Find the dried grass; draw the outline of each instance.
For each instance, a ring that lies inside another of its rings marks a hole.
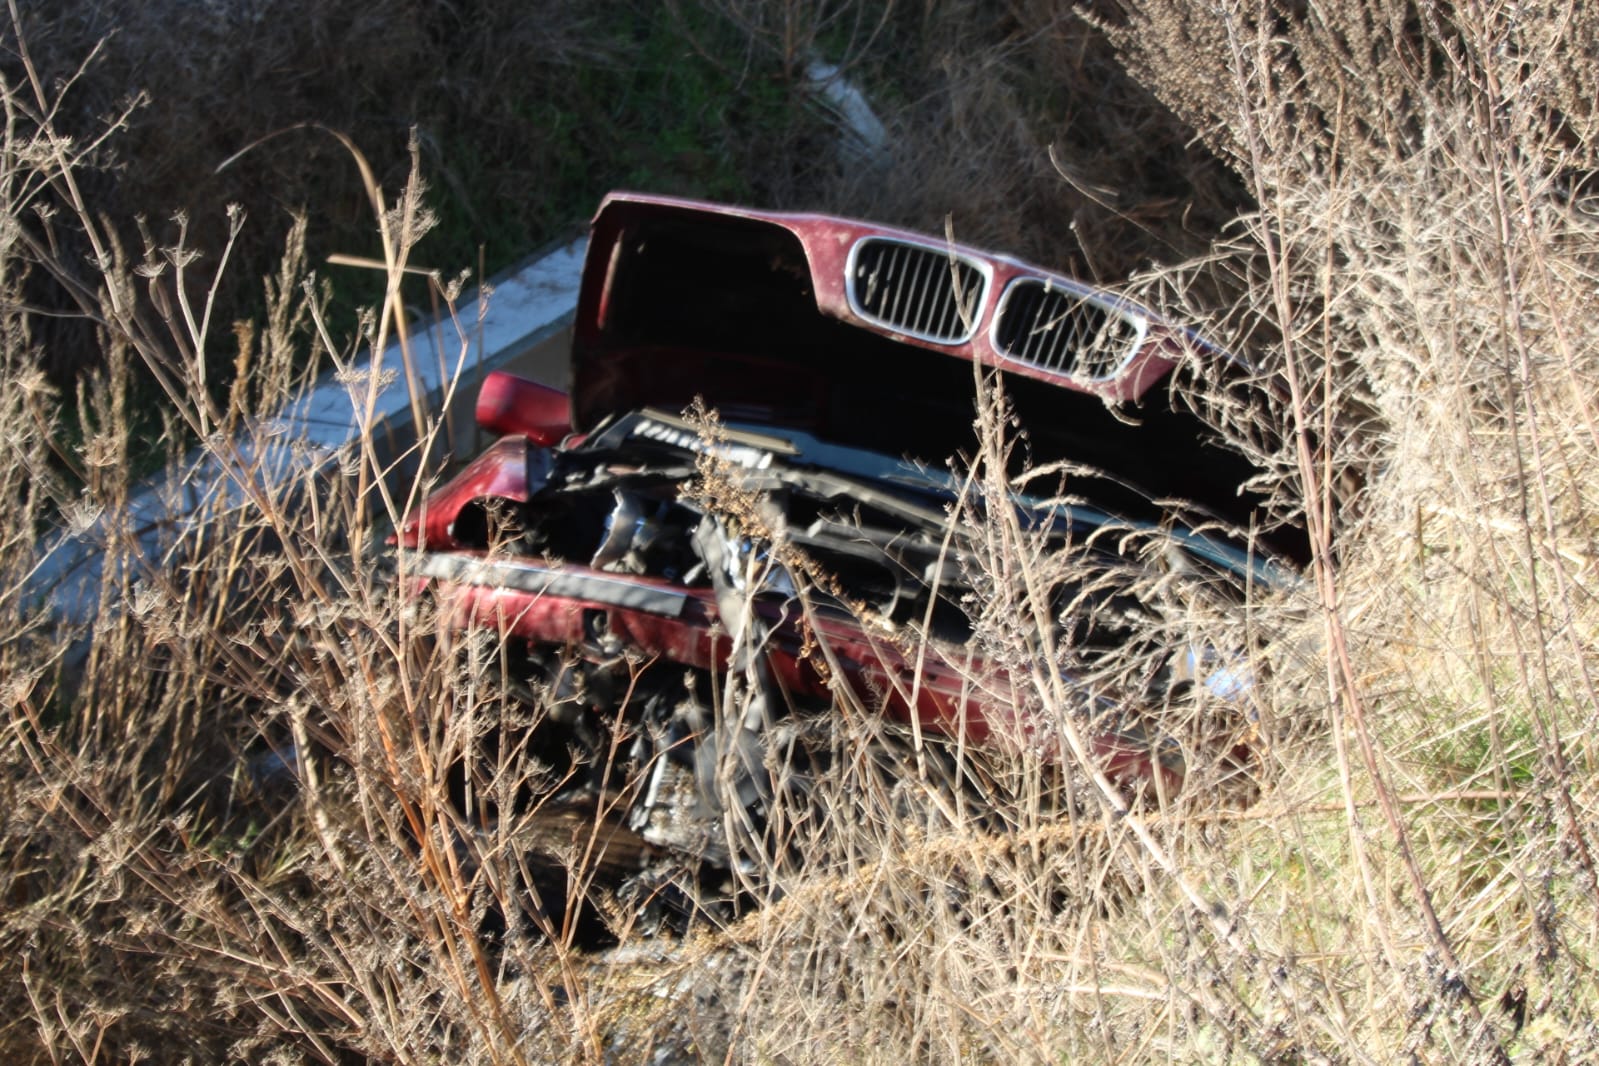
[[[595,888],[603,826],[580,824],[552,868],[548,812],[513,801],[543,770],[514,749],[483,760],[481,742],[507,714],[493,641],[450,639],[395,597],[371,528],[403,507],[375,495],[376,456],[360,448],[297,482],[266,489],[231,436],[300,386],[305,353],[329,349],[295,229],[225,405],[203,388],[222,331],[199,327],[213,279],[161,238],[147,259],[118,245],[79,175],[57,85],[12,77],[1,86],[0,289],[0,671],[8,720],[0,751],[0,958],[6,959],[0,1049],[9,1059],[644,1061],[659,1053],[731,1061],[1583,1061],[1595,1055],[1594,679],[1598,342],[1589,309],[1599,220],[1591,199],[1593,37],[1586,8],[1360,4],[1301,11],[1137,1],[1103,20],[1129,70],[1232,165],[1255,205],[1204,258],[1144,281],[1144,295],[1252,354],[1268,379],[1246,417],[1217,423],[1272,470],[1277,498],[1306,522],[1318,551],[1304,590],[1239,612],[1178,595],[1148,647],[1235,630],[1263,679],[1254,718],[1234,724],[1259,753],[1253,805],[1233,802],[1205,706],[1169,708],[1158,721],[1187,744],[1193,789],[1135,803],[1074,756],[1064,777],[1027,751],[1006,759],[921,745],[848,704],[820,734],[832,768],[777,816],[788,846],[752,852],[744,889],[761,907],[680,940],[644,941],[623,902]],[[126,495],[133,367],[167,384],[167,414],[237,477],[152,559],[113,521],[100,614],[88,634],[57,633],[26,589],[50,522],[114,514]],[[967,514],[992,593],[979,638],[1020,666],[1015,697],[1051,723],[1063,751],[1083,749],[1081,698],[1054,667],[1072,660],[1038,591],[1058,564],[994,508]],[[1031,157],[1037,170],[966,185],[1053,213],[1025,190],[1049,177],[1005,63],[1026,47],[1061,47],[1053,12],[1016,5],[1007,18],[1052,32],[958,50],[944,72],[976,71],[967,102],[1018,121],[943,123],[923,142],[965,160],[974,139]],[[81,393],[93,432],[61,456],[26,290],[30,273],[49,273],[103,340],[104,369]],[[972,458],[972,500],[1005,492],[1003,408],[980,405],[986,451]],[[622,946],[598,957],[575,947],[596,914]],[[934,181],[893,214],[942,213]],[[270,772],[292,744],[299,754],[292,788]],[[392,265],[404,266],[415,228],[392,233]],[[463,771],[491,817],[458,803]],[[393,305],[374,310],[366,343],[380,343]],[[75,636],[89,639],[87,659],[65,670]]]

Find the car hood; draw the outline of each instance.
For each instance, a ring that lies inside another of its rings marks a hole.
[[[574,329],[570,423],[581,432],[645,407],[676,412],[700,401],[726,421],[944,468],[953,455],[974,453],[973,411],[981,377],[1002,389],[1029,441],[1024,455],[1035,464],[1065,462],[1103,474],[1091,498],[1106,511],[1137,521],[1164,521],[1158,500],[1239,530],[1272,527],[1251,487],[1261,470],[1218,436],[1170,380],[1180,363],[1226,387],[1247,386],[1251,371],[1241,360],[1123,298],[1000,255],[900,230],[830,216],[771,212],[624,193],[609,196],[595,217]],[[1300,563],[1308,556],[1302,534],[1290,528],[1262,538],[1267,550]]]

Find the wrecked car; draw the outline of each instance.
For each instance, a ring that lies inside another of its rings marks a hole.
[[[1037,749],[1053,761],[1074,758],[1027,699],[985,680],[1019,671],[980,634],[995,593],[973,529],[1002,508],[1017,527],[1070,555],[1079,571],[1173,567],[1228,589],[1237,601],[1286,581],[1301,553],[1291,530],[1268,534],[1249,481],[1260,472],[1166,386],[1181,363],[1221,376],[1246,369],[1230,354],[1112,294],[1004,256],[893,228],[822,215],[770,212],[642,195],[611,194],[594,217],[573,333],[568,391],[491,373],[478,396],[477,421],[499,439],[428,499],[399,532],[405,581],[437,602],[448,627],[493,633],[513,674],[543,707],[567,788],[604,789],[619,762],[646,776],[624,817],[647,843],[725,859],[717,811],[734,802],[759,819],[782,721],[851,700],[872,712],[972,748]],[[1186,753],[1148,715],[1182,685],[1243,705],[1252,682],[1235,649],[1186,642],[1156,649],[1158,662],[1127,692],[1077,679],[1070,664],[1047,668],[1074,690],[1094,769],[1127,790],[1183,788]],[[985,380],[1003,392],[1007,420],[1026,433],[1014,463],[1063,470],[1057,486],[979,498],[952,458],[975,456],[974,401]],[[1095,582],[1063,580],[1049,594],[1072,663],[1117,656],[1123,619],[1152,611],[1133,588],[1084,594]],[[604,755],[621,721],[630,731],[622,759]],[[1085,625],[1067,618],[1088,601],[1100,609]]]

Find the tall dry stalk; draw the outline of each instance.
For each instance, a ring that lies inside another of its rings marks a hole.
[[[98,212],[79,178],[96,146],[71,140],[53,122],[71,101],[35,74],[21,48],[25,81],[0,83],[4,117],[0,275],[8,290],[0,391],[6,398],[3,636],[0,647],[8,726],[0,751],[8,803],[0,843],[0,934],[8,994],[0,1041],[13,1061],[171,1056],[175,1047],[206,1061],[285,1054],[313,1060],[537,1062],[602,1056],[572,948],[600,850],[547,860],[552,838],[531,828],[538,814],[508,800],[542,772],[533,757],[481,758],[506,713],[496,648],[436,637],[434,617],[406,601],[376,538],[426,486],[393,484],[370,402],[393,368],[344,375],[361,436],[338,456],[309,452],[283,440],[269,417],[311,383],[305,367],[383,350],[398,309],[407,254],[426,226],[422,187],[414,174],[391,212],[368,174],[392,284],[355,345],[341,350],[327,332],[326,291],[304,264],[305,223],[291,227],[282,271],[266,282],[266,320],[234,328],[233,380],[210,380],[227,335],[213,315],[226,255],[208,264],[183,242],[131,250],[118,222]],[[79,396],[90,437],[65,446],[30,343],[31,308],[16,296],[28,271],[60,284],[106,345],[106,371]],[[153,536],[129,517],[130,384],[142,375],[164,393],[171,441],[199,439],[195,451],[173,455],[168,485],[198,501]],[[95,615],[82,631],[59,632],[29,578],[62,521],[78,527],[104,551]],[[476,795],[503,797],[492,820],[462,806],[463,771]],[[429,455],[437,419],[424,422],[418,452]],[[223,222],[236,237],[248,222],[236,213]],[[455,340],[463,359],[472,342],[466,326]]]
[[[1262,360],[1289,384],[1282,431],[1295,443],[1289,478],[1318,551],[1314,572],[1327,640],[1325,689],[1347,848],[1356,876],[1346,973],[1368,972],[1369,1046],[1380,1058],[1404,1050],[1494,1059],[1525,1047],[1573,1053],[1588,1039],[1561,1001],[1588,982],[1597,903],[1585,734],[1594,716],[1591,568],[1595,341],[1580,307],[1598,236],[1587,191],[1592,65],[1576,58],[1594,29],[1581,6],[1366,4],[1291,13],[1265,5],[1222,5],[1201,14],[1183,5],[1140,4],[1113,34],[1135,71],[1233,161],[1259,203],[1240,231],[1248,312],[1273,326]],[[1330,918],[1320,907],[1285,904],[1308,932]],[[1282,852],[1289,862],[1326,846],[1313,838]],[[1514,950],[1515,929],[1536,933]]]
[[[1221,431],[1262,461],[1277,505],[1307,529],[1316,552],[1306,580],[1318,637],[1303,640],[1296,613],[1261,604],[1253,622],[1277,639],[1262,650],[1258,805],[1138,814],[1090,774],[1077,804],[1045,808],[1042,764],[986,771],[982,815],[904,739],[886,774],[855,761],[828,780],[840,810],[814,844],[823,870],[773,871],[784,898],[728,933],[722,966],[756,1016],[737,1035],[752,1055],[799,1061],[989,1058],[1352,1061],[1580,1060],[1594,1051],[1592,966],[1597,909],[1591,839],[1595,653],[1594,384],[1599,354],[1588,311],[1595,246],[1590,18],[1580,6],[1372,4],[1333,8],[1135,3],[1107,29],[1134,72],[1231,163],[1257,202],[1208,258],[1144,287],[1177,318],[1206,322],[1261,367],[1260,391],[1234,414],[1228,397],[1208,396]],[[972,518],[985,535],[992,647],[1036,665],[1058,661],[1036,583],[1057,563],[1024,535]],[[1015,697],[1064,712],[1080,697],[1046,667]],[[875,743],[858,723],[840,726],[846,752]]]
[[[1011,699],[1055,728],[1057,760],[1036,749],[987,756],[895,731],[858,700],[794,731],[812,774],[788,776],[767,838],[738,837],[746,914],[678,941],[639,944],[627,905],[595,889],[604,828],[518,799],[549,792],[537,758],[503,741],[506,722],[543,713],[504,698],[515,679],[493,638],[451,638],[374,573],[370,517],[403,510],[405,492],[374,498],[381,457],[360,447],[285,483],[257,465],[275,442],[255,419],[299,387],[304,354],[344,360],[292,235],[262,323],[233,331],[233,380],[213,380],[225,331],[206,315],[217,267],[102,216],[75,175],[95,154],[52,124],[65,106],[44,78],[0,84],[0,486],[0,667],[9,728],[0,743],[0,951],[8,994],[0,1044],[17,1061],[113,1058],[192,1047],[195,1057],[500,1061],[643,1059],[668,1046],[722,1060],[787,1061],[1578,1061],[1594,1055],[1595,869],[1595,504],[1599,347],[1590,307],[1596,245],[1593,20],[1580,4],[1351,4],[1308,8],[1135,0],[1107,29],[1132,71],[1232,166],[1256,202],[1204,261],[1147,282],[1149,298],[1248,353],[1266,378],[1248,397],[1195,396],[1271,473],[1274,504],[1312,531],[1312,640],[1293,597],[1223,606],[1134,566],[1164,608],[1128,646],[1157,654],[1195,639],[1256,654],[1257,699],[1229,724],[1249,746],[1254,805],[1236,803],[1237,764],[1216,753],[1216,706],[1179,701],[1148,716],[1187,760],[1193,788],[1132,803],[1085,760],[1084,690],[1063,673],[1114,690],[1141,669],[1137,655],[1083,663],[1042,588],[1078,564],[979,504],[1010,492],[1004,407],[980,407],[985,450],[969,458],[961,519],[986,596],[976,639],[1013,666]],[[151,375],[224,480],[154,559],[114,516],[127,497],[131,380]],[[105,341],[105,373],[82,390],[86,439],[68,442],[41,374],[24,284],[30,272],[54,276]],[[88,529],[99,516],[109,556],[91,629],[57,634],[27,588],[52,522]],[[576,949],[584,923],[598,921],[623,948],[599,962]],[[70,679],[63,668],[77,636],[90,650]],[[395,220],[392,264],[416,230]],[[352,410],[364,410],[371,380],[352,380]]]

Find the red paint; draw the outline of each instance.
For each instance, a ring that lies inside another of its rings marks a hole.
[[[615,270],[618,247],[630,220],[675,211],[690,215],[731,217],[770,224],[794,234],[805,250],[818,309],[826,315],[952,358],[977,362],[1075,391],[1097,394],[1112,402],[1134,402],[1163,379],[1175,364],[1174,354],[1186,348],[1228,359],[1233,357],[1165,322],[1150,310],[1064,276],[1053,274],[1004,255],[887,226],[817,214],[766,211],[678,198],[615,191],[604,199],[594,219],[575,328],[579,346],[597,339],[606,319],[609,282]],[[851,309],[846,290],[846,262],[855,242],[866,235],[893,238],[925,246],[935,243],[987,267],[992,279],[971,340],[957,344],[942,344],[900,334],[864,320]],[[1113,377],[1103,380],[1085,380],[1010,358],[996,347],[992,333],[993,318],[1007,285],[1017,277],[1044,280],[1061,290],[1107,297],[1149,322],[1144,343]]]
[[[779,688],[802,699],[829,699],[838,694],[826,678],[830,675],[867,709],[881,709],[902,722],[914,720],[929,734],[963,738],[974,746],[1039,747],[1046,758],[1058,759],[1064,746],[1060,737],[1043,722],[1018,718],[1010,695],[1029,684],[960,649],[930,644],[922,654],[921,684],[913,685],[918,650],[887,635],[873,636],[854,620],[834,615],[812,617],[807,625],[765,602],[755,605],[768,629],[765,662]],[[570,565],[563,571],[675,590],[688,598],[681,616],[674,618],[574,598],[495,587],[423,581],[444,608],[447,625],[462,629],[489,629],[536,644],[582,647],[592,639],[593,615],[603,617],[602,630],[641,656],[695,669],[726,671],[731,648],[709,588],[687,589],[647,577],[627,578]],[[1126,784],[1152,780],[1156,763],[1142,741],[1101,730],[1087,740],[1103,772]],[[1181,774],[1161,765],[1164,788],[1173,794],[1181,787]]]
[[[486,431],[503,435],[523,435],[534,443],[547,446],[557,444],[571,432],[569,396],[564,391],[531,381],[503,371],[493,371],[485,378],[478,397],[475,414],[477,424]]]
[[[528,441],[521,437],[505,437],[489,447],[448,483],[427,498],[419,512],[408,514],[397,539],[399,545],[406,548],[426,548],[430,550],[450,550],[464,547],[455,539],[451,526],[466,505],[483,500],[507,500],[520,503],[528,498],[527,473]]]

